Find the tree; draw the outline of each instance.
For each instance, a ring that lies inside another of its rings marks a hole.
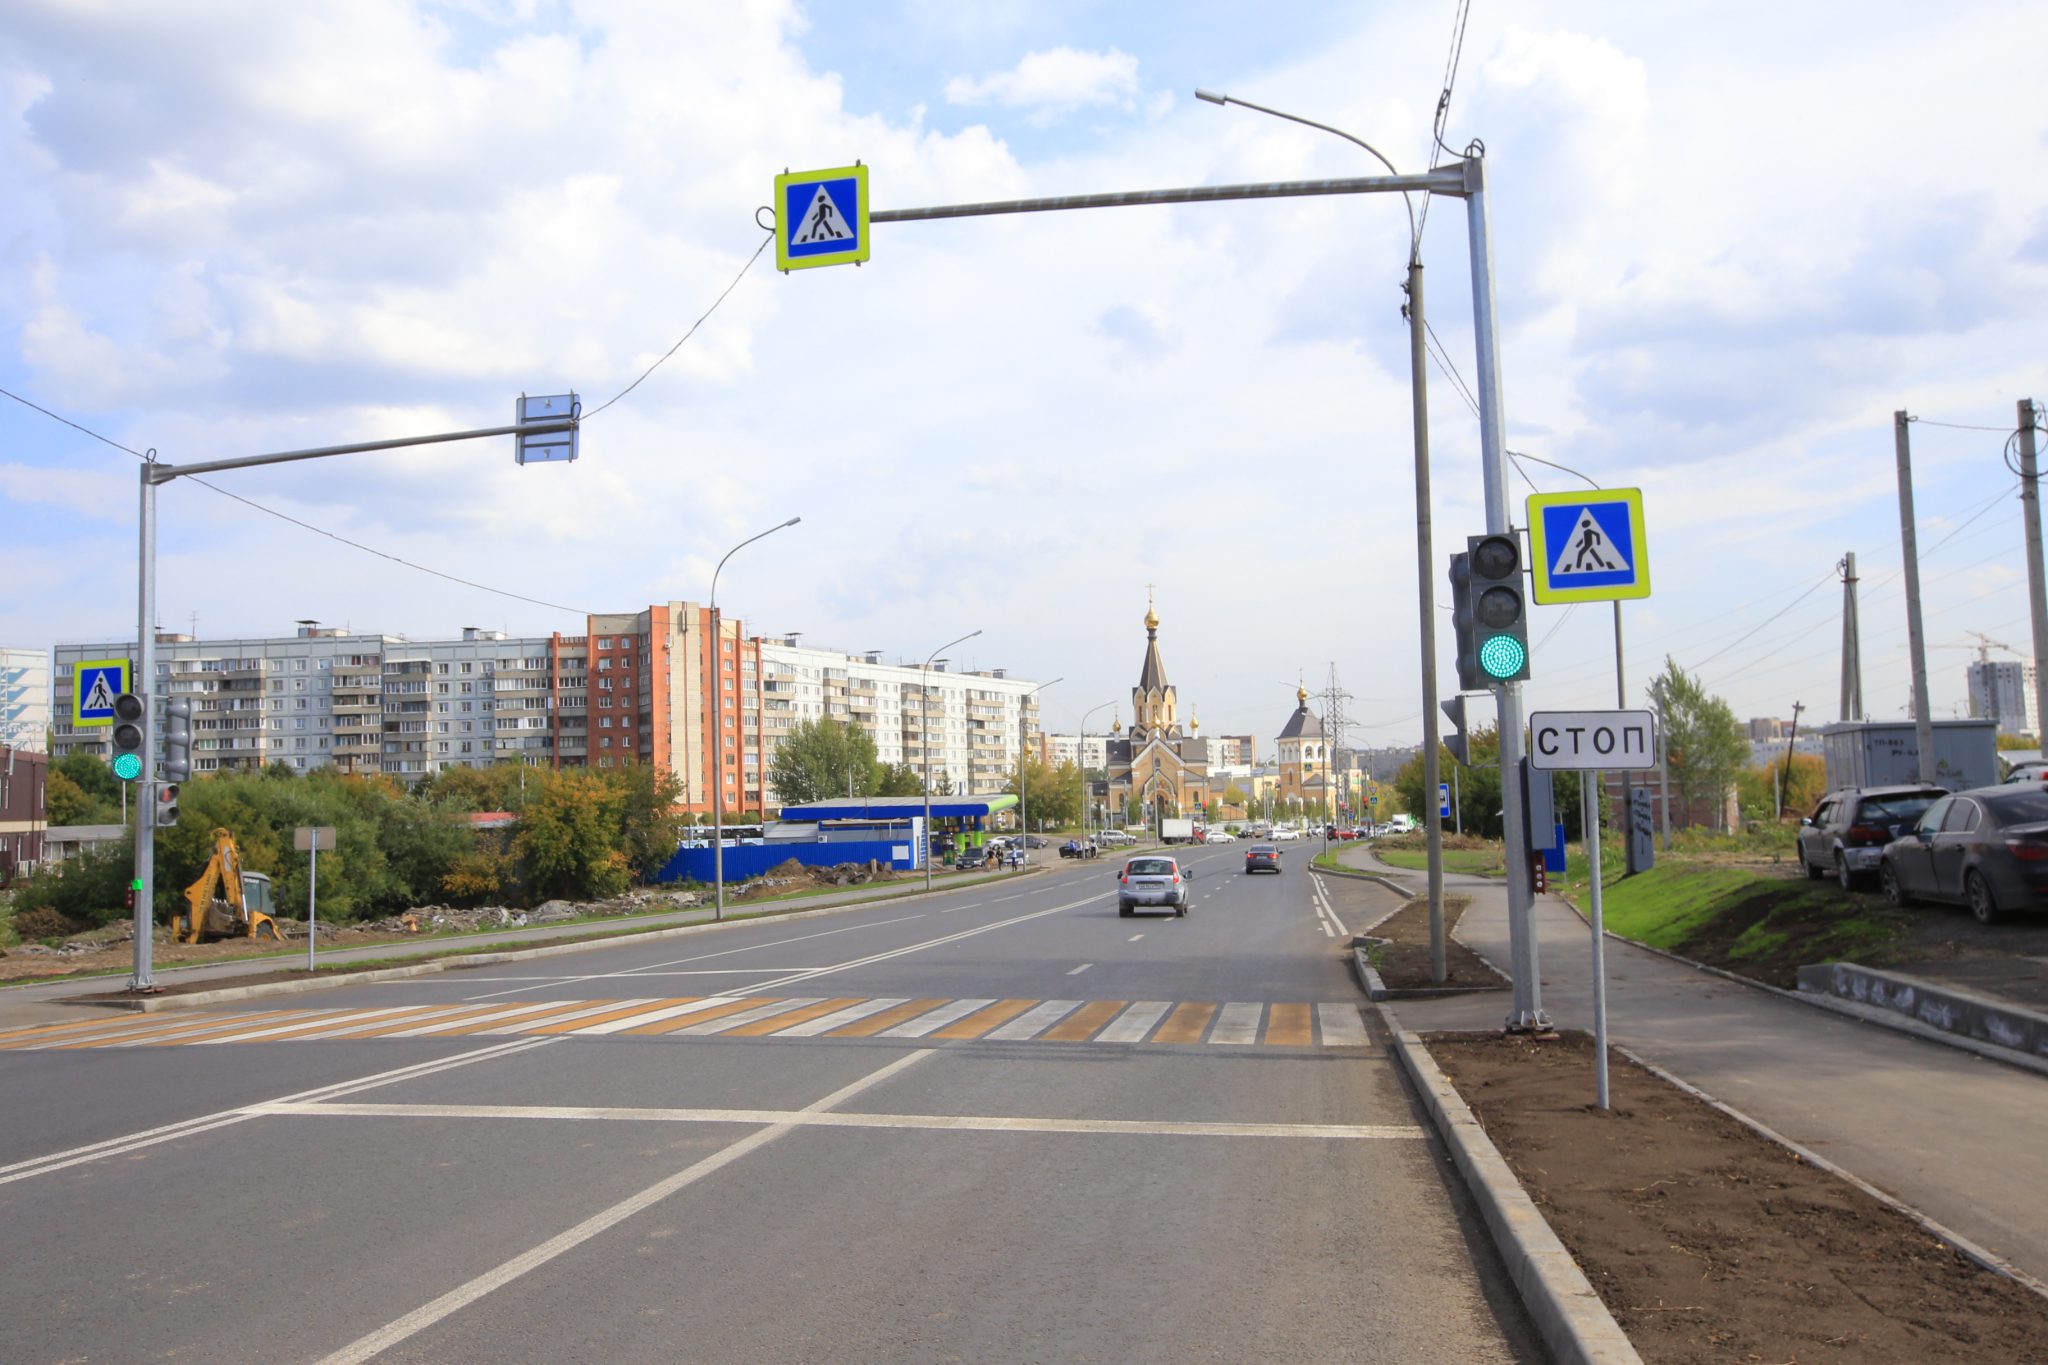
[[[933,781],[931,789],[934,796],[950,796],[955,794],[955,788],[948,769],[941,767]]]
[[[53,826],[69,826],[102,823],[94,818],[96,803],[62,770],[53,768],[48,775],[45,787],[45,811],[47,822]]]
[[[625,794],[591,770],[550,772],[538,783],[529,782],[529,797],[515,842],[533,897],[540,899],[555,897],[599,898],[619,894],[631,885],[630,859],[619,845],[624,821]]]
[[[80,752],[68,755],[51,764],[45,786],[47,821],[53,825],[112,824],[122,823],[121,784],[107,764],[89,753]]]
[[[1781,784],[1783,815],[1792,820],[1811,812],[1825,793],[1825,765],[1820,757],[1795,753],[1789,760],[1780,759],[1744,770],[1737,777],[1738,801],[1744,821],[1770,822],[1778,817]]]
[[[1717,828],[1721,825],[1726,796],[1749,753],[1747,740],[1727,701],[1709,694],[1696,676],[1688,675],[1668,655],[1665,672],[1652,681],[1647,692],[1664,738],[1672,784],[1688,816],[1697,803],[1708,802]]]
[[[680,845],[685,821],[679,807],[682,795],[681,782],[670,769],[632,762],[621,768],[604,769],[599,772],[623,796],[621,842],[641,882],[651,881],[668,863]]]
[[[906,763],[882,764],[878,762],[869,789],[871,795],[887,797],[901,797],[920,796],[924,789],[917,769]]]
[[[769,777],[782,804],[797,805],[836,797],[870,795],[876,779],[877,756],[873,739],[860,726],[825,717],[801,722],[778,744],[771,762]]]
[[[1028,815],[1035,827],[1063,826],[1078,822],[1082,801],[1082,782],[1080,772],[1071,761],[1063,762],[1056,767],[1037,757],[1026,756],[1020,764],[1023,774],[1023,795]],[[1019,790],[1019,768],[1012,768],[1001,790],[1015,795]]]
[[[1242,811],[1246,809],[1249,798],[1244,790],[1232,781],[1227,786],[1221,797],[1222,804],[1227,807],[1235,808]]]

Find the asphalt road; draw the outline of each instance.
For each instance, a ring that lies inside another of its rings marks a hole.
[[[0,1240],[9,1361],[116,1360],[199,1355],[222,1360],[1536,1360],[1542,1357],[1484,1234],[1362,1014],[1344,954],[1350,933],[1394,904],[1373,884],[1307,875],[1305,847],[1279,877],[1242,875],[1237,846],[1195,851],[1196,900],[1188,917],[1116,915],[1112,860],[804,921],[749,921],[686,937],[211,1009],[77,1022],[0,1036]]]

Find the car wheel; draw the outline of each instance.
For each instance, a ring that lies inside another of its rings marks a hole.
[[[1856,875],[1851,870],[1845,854],[1837,853],[1835,861],[1835,876],[1839,886],[1845,891],[1854,890],[1857,879]]]
[[[1188,905],[1184,902],[1176,906],[1175,913],[1177,917],[1185,917],[1188,912]]]
[[[1823,879],[1826,874],[1825,869],[1808,861],[1806,857],[1802,846],[1798,851],[1799,860],[1802,869],[1808,879],[1817,881]]]
[[[1912,905],[1911,897],[1906,893],[1893,865],[1887,861],[1880,864],[1880,882],[1883,893],[1887,901],[1894,906],[1903,908]]]
[[[1973,916],[1978,922],[1987,925],[1996,922],[2000,917],[2000,912],[1987,881],[1981,874],[1973,870],[1967,874],[1965,885],[1966,901]]]
[[[1119,917],[1132,917],[1133,913],[1133,909],[1129,904],[1120,902],[1118,908]]]

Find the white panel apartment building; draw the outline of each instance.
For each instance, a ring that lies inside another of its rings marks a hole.
[[[1049,734],[1046,738],[1051,763],[1056,767],[1062,763],[1072,762],[1085,770],[1106,770],[1108,735]]]
[[[52,720],[52,702],[50,656],[46,650],[0,647],[0,745],[38,752],[45,750],[47,733]]]
[[[280,761],[301,772],[330,764],[350,773],[388,773],[411,782],[448,768],[517,759],[542,766],[580,766],[637,760],[668,763],[682,779],[688,807],[709,810],[703,770],[709,721],[707,661],[693,648],[652,649],[653,638],[705,615],[694,603],[673,603],[650,614],[591,617],[589,635],[522,638],[470,627],[457,639],[419,641],[305,624],[292,636],[212,641],[159,632],[156,695],[188,696],[194,701],[193,771],[256,770]],[[1037,731],[1036,684],[995,671],[960,673],[799,645],[794,638],[745,637],[746,648],[732,648],[724,717],[738,812],[775,799],[764,779],[776,746],[800,721],[825,717],[857,723],[874,737],[880,761],[923,767],[927,677],[933,779],[946,772],[956,792],[998,790],[1014,767],[1026,727]],[[131,642],[59,645],[43,697],[69,700],[73,668],[81,661],[134,656]],[[110,752],[107,727],[71,728],[67,703],[53,717],[56,754]],[[658,672],[661,705],[652,704]]]

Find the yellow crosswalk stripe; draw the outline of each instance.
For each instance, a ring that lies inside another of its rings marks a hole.
[[[798,1024],[836,1012],[859,1002],[862,997],[844,997],[824,1001],[728,1030],[719,1035],[725,1037],[744,1037],[767,1036]]]
[[[1274,1004],[1270,1009],[1265,1041],[1268,1045],[1289,1046],[1308,1046],[1313,1044],[1312,1018],[1309,1005],[1300,1003]]]
[[[772,997],[745,997],[707,1005],[705,1008],[688,1012],[680,1016],[641,1026],[622,1030],[620,1036],[655,1036],[669,1033],[771,1003]]]
[[[1155,1033],[1151,1041],[1164,1044],[1201,1042],[1216,1008],[1215,1004],[1190,1002],[1179,1005]]]
[[[1095,1001],[1087,1004],[1052,1029],[1041,1035],[1041,1041],[1088,1041],[1126,1006],[1126,1001]]]
[[[928,998],[914,1000],[831,1031],[825,1037],[870,1037],[929,1012],[947,1002],[946,998]]]
[[[956,1022],[934,1032],[930,1037],[951,1040],[977,1038],[1033,1007],[1038,1001],[1026,999],[1013,999],[998,1001]]]
[[[638,1014],[690,1004],[702,997],[675,997],[659,999],[638,999],[622,1002],[622,1007],[615,1010],[554,1023],[540,1024],[529,1031],[541,1035],[568,1033],[595,1025],[626,1019]]]

